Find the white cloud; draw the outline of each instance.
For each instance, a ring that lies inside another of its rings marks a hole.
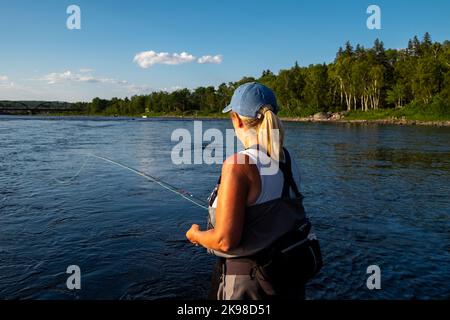
[[[163,91],[171,92],[183,89],[185,88],[181,86],[173,86],[169,88],[164,88]]]
[[[12,82],[10,82],[8,76],[4,75],[0,75],[0,87],[5,88],[11,88],[15,86],[16,85]]]
[[[130,84],[126,86],[126,88],[130,93],[139,95],[142,94],[148,94],[151,92],[155,91],[154,88],[148,85],[140,85],[134,84]]]
[[[186,52],[178,53],[174,53],[162,52],[158,53],[152,50],[150,51],[146,51],[136,54],[133,60],[136,63],[142,68],[146,69],[158,64],[173,65],[178,65],[188,63],[196,62],[200,64],[218,64],[222,63],[223,59],[223,55],[205,55],[197,59],[195,56]]]
[[[110,97],[117,96],[126,96],[138,94],[146,94],[155,91],[154,87],[144,84],[135,84],[125,80],[120,80],[112,78],[98,77],[90,73],[92,69],[85,69],[83,73],[81,68],[78,73],[70,70],[67,70],[63,72],[53,72],[39,78],[27,79],[33,81],[38,81],[47,85],[40,89],[41,91],[46,90],[54,92],[58,92],[61,90],[66,93],[59,93],[67,95],[67,90],[83,90],[84,92],[92,90],[104,92],[112,92]],[[92,86],[91,88],[81,87],[78,88],[74,87],[67,87],[66,84],[99,84],[102,86]],[[72,98],[62,98],[65,100],[76,101],[76,98],[70,97]],[[84,98],[81,100],[91,100],[90,95],[89,98]],[[89,93],[85,93],[82,97],[86,97]],[[101,95],[94,93],[93,97]],[[109,87],[113,84],[113,88]],[[58,89],[54,88],[58,85]]]
[[[185,89],[185,87],[179,86],[172,86],[170,87],[161,87],[156,90],[156,91],[161,92],[166,92],[170,93],[178,90]]]
[[[60,83],[68,81],[76,81],[77,77],[77,76],[73,74],[70,70],[60,73],[56,73],[56,72],[48,74],[37,80],[47,81],[49,85],[50,84],[53,84]]]
[[[128,84],[128,82],[123,80],[119,80],[108,78],[98,78],[93,76],[86,71],[81,73],[75,73],[69,70],[59,73],[55,72],[46,75],[41,78],[37,79],[38,80],[45,81],[49,84],[56,84],[69,82],[90,83],[107,83],[111,84],[124,85]]]
[[[213,64],[221,64],[223,60],[223,56],[221,55],[217,55],[213,56],[209,55],[205,55],[205,56],[200,57],[197,62],[200,64],[204,64],[208,63]]]
[[[174,65],[178,65],[195,61],[196,57],[186,52],[179,53],[175,53],[171,54],[167,52],[162,52],[158,53],[154,51],[146,51],[136,54],[133,61],[138,64],[142,68],[148,68],[153,66],[157,64]]]

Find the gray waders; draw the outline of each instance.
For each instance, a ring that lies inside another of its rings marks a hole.
[[[209,251],[219,257],[213,273],[209,299],[226,300],[275,300],[279,299],[302,300],[305,296],[305,284],[307,280],[318,272],[322,264],[320,250],[317,239],[311,238],[311,225],[306,217],[302,202],[302,197],[293,179],[291,170],[289,153],[285,149],[286,163],[280,163],[280,168],[283,172],[284,182],[282,197],[273,201],[246,208],[246,215],[241,243],[238,248],[225,254],[217,251]],[[215,208],[209,208],[209,227],[213,229],[215,222]],[[214,200],[218,190],[217,186],[210,199],[211,204]],[[291,187],[296,195],[293,199],[289,196]]]

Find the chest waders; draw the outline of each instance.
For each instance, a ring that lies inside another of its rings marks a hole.
[[[288,151],[284,149],[286,162],[279,164],[284,178],[283,190],[281,198],[252,206],[246,208],[243,232],[239,246],[226,254],[218,251],[209,250],[209,252],[219,257],[212,276],[212,286],[208,298],[222,300],[258,300],[281,299],[304,299],[304,287],[306,282],[316,274],[322,266],[322,260],[319,243],[315,236],[311,231],[311,224],[306,216],[303,204],[303,197],[299,191],[292,174],[291,159]],[[215,200],[220,182],[220,179],[209,200],[208,230],[215,227],[215,210],[212,206]],[[295,197],[290,197],[292,189]]]

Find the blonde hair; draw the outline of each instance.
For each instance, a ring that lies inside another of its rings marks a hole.
[[[284,137],[285,131],[282,122],[274,112],[272,106],[264,104],[258,112],[258,116],[255,118],[244,117],[239,115],[245,126],[256,131],[258,145],[262,147],[273,160],[277,161],[284,161],[284,155],[283,151],[284,141]]]

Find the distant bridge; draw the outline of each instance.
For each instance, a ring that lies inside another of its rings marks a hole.
[[[75,109],[71,103],[65,102],[58,102],[36,101],[0,101],[0,114],[30,114],[28,115],[37,114],[44,114],[64,112],[79,112],[83,110],[79,109]]]

